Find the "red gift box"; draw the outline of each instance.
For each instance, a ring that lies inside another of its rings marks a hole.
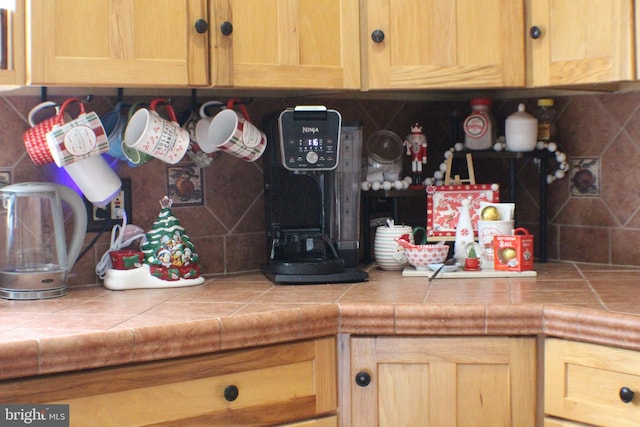
[[[511,236],[498,235],[494,236],[493,242],[494,248],[494,266],[495,270],[508,271],[515,271],[519,272],[533,270],[533,261],[534,247],[533,236],[525,228],[516,228]]]
[[[112,268],[118,270],[126,270],[135,268],[139,267],[142,263],[144,258],[144,254],[142,252],[130,250],[117,250],[109,252],[112,264]]]

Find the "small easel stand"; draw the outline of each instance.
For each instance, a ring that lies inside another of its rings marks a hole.
[[[462,179],[460,175],[455,175],[452,183],[451,179],[451,174],[453,159],[454,156],[452,155],[447,158],[444,185],[459,185],[465,183],[476,185],[475,176],[473,162],[471,153],[467,153],[466,158],[468,174],[468,178]]]

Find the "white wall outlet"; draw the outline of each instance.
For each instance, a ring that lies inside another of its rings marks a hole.
[[[122,224],[124,213],[126,213],[127,223],[132,223],[132,209],[131,186],[131,180],[128,178],[121,178],[122,184],[121,190],[117,196],[104,208],[98,208],[85,199],[85,205],[87,209],[88,220],[87,227],[87,231],[102,232],[110,229],[117,224]]]

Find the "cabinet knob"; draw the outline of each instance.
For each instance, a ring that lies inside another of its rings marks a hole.
[[[239,394],[239,391],[236,385],[230,385],[225,388],[224,393],[224,397],[227,401],[231,402],[236,400]]]
[[[377,29],[373,31],[371,35],[372,40],[376,43],[380,43],[384,40],[385,36],[384,32],[381,30]]]
[[[532,26],[529,32],[532,39],[537,39],[541,37],[542,33],[541,29],[537,26]]]
[[[231,22],[227,21],[226,21],[222,23],[220,27],[220,30],[223,35],[228,36],[232,34],[233,30],[233,26]]]
[[[633,400],[634,396],[634,391],[627,387],[622,387],[619,392],[619,396],[621,401],[625,403],[629,403]]]
[[[203,19],[200,19],[195,22],[195,29],[197,33],[201,34],[205,33],[208,29],[208,23],[207,21]]]
[[[369,373],[362,371],[361,371],[356,374],[355,379],[356,384],[362,387],[365,387],[369,385],[371,381],[371,377]]]

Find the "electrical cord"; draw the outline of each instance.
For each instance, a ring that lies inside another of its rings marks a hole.
[[[146,235],[144,232],[135,234],[129,237],[125,241],[125,233],[127,225],[127,220],[126,213],[124,210],[120,212],[123,220],[122,225],[116,224],[113,228],[111,234],[111,240],[110,247],[103,255],[100,261],[96,265],[96,273],[102,280],[105,276],[107,271],[112,265],[109,252],[128,247],[137,239],[146,239]]]

